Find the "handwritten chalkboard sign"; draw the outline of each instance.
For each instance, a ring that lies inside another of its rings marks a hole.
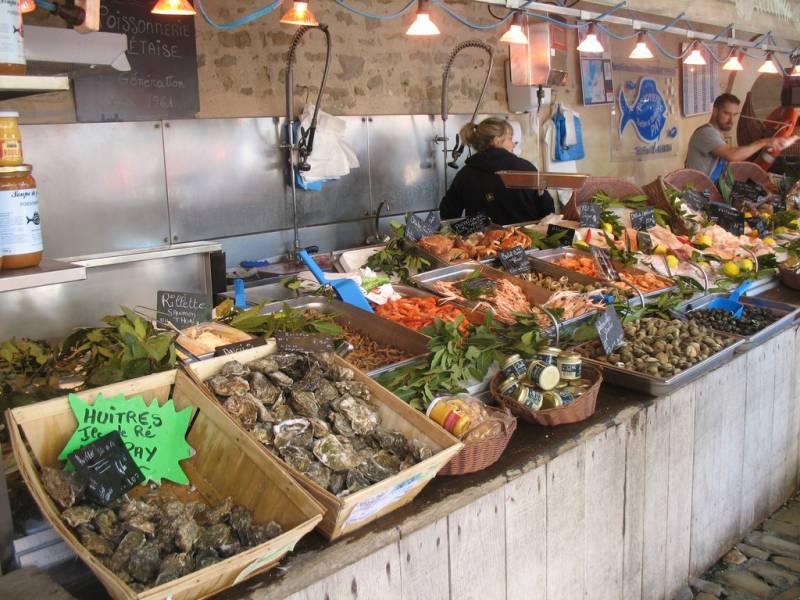
[[[572,246],[575,234],[575,229],[552,224],[549,224],[547,230],[547,237],[561,234],[561,236],[558,240],[558,242],[561,247],[567,247]]]
[[[590,251],[598,270],[602,278],[608,281],[620,281],[619,275],[611,260],[609,253],[606,249],[593,246],[590,247]]]
[[[290,352],[311,353],[334,352],[334,339],[323,334],[307,333],[276,332],[275,335],[278,350],[282,352]]]
[[[439,217],[432,211],[426,218],[422,218],[419,214],[412,214],[406,219],[405,232],[405,237],[411,240],[415,241],[433,234],[439,229],[440,223]]]
[[[140,0],[103,0],[100,9],[101,31],[126,34],[128,42],[127,56],[131,66],[131,71],[76,78],[74,85],[77,119],[81,122],[134,121],[185,118],[192,118],[199,109],[197,56],[194,17],[150,14],[153,3]]]
[[[625,333],[618,316],[613,306],[610,305],[605,308],[604,312],[600,313],[596,319],[595,326],[600,340],[606,355],[612,354],[624,341]]]
[[[88,492],[95,501],[104,506],[126,493],[136,486],[144,482],[145,478],[125,446],[118,431],[114,431],[77,450],[69,455],[69,460],[81,477],[86,483]]]
[[[631,212],[630,216],[632,228],[638,231],[645,231],[656,226],[657,225],[654,208],[651,207]]]
[[[184,292],[166,291],[157,291],[157,301],[158,321],[168,321],[180,329],[211,320],[212,312],[212,303],[210,295]]]
[[[690,189],[687,189],[682,192],[680,197],[684,204],[685,204],[691,209],[696,212],[705,212],[708,204],[708,199],[702,194]]]
[[[245,350],[266,345],[266,339],[258,337],[252,339],[220,346],[215,349],[215,356],[226,356]]]
[[[743,235],[745,222],[744,213],[730,206],[716,202],[710,202],[707,210],[709,218],[715,223],[733,235]]]
[[[751,179],[744,181],[737,181],[733,184],[730,195],[729,200],[732,205],[746,202],[757,205],[767,199],[768,195],[765,189],[759,184]]]
[[[503,267],[509,274],[516,275],[531,272],[531,264],[529,259],[524,250],[520,245],[510,250],[501,250],[498,255],[500,261]]]
[[[464,219],[451,224],[451,229],[460,236],[465,237],[473,233],[483,231],[493,224],[487,215],[479,214]]]
[[[602,208],[600,205],[592,203],[585,203],[580,206],[580,223],[582,227],[597,228],[601,228],[601,218]]]

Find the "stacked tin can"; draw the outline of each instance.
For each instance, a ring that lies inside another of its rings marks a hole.
[[[582,370],[581,356],[575,353],[562,352],[559,348],[549,347],[540,350],[536,358],[527,362],[518,354],[511,355],[503,364],[502,369],[505,376],[499,387],[500,394],[512,397],[525,406],[534,411],[550,409],[567,405],[575,400],[591,386],[591,382],[581,378]]]

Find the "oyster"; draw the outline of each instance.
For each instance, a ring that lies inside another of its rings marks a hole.
[[[313,392],[293,389],[290,394],[290,398],[289,403],[291,408],[294,409],[297,414],[304,417],[315,418],[318,416],[319,411],[319,407]]]
[[[337,398],[339,397],[339,393],[334,384],[326,380],[323,380],[315,391],[315,395],[318,402],[323,405],[333,402]]]
[[[187,511],[187,506],[178,500],[174,500],[169,502],[163,507],[163,511],[168,520],[174,520],[182,517],[186,515]]]
[[[344,473],[333,473],[331,477],[330,482],[328,489],[334,494],[338,494],[343,491],[346,487],[346,477]]]
[[[421,442],[415,439],[408,441],[408,449],[417,462],[421,462],[433,456],[433,452],[431,448],[425,445]]]
[[[338,380],[337,383],[343,381],[350,381],[354,379],[355,375],[354,371],[352,369],[338,365],[332,365],[331,369],[334,379]]]
[[[256,546],[272,539],[278,536],[283,532],[281,525],[274,521],[265,524],[252,525],[248,528],[247,537],[247,546]]]
[[[98,556],[112,556],[114,549],[112,542],[106,538],[99,535],[92,531],[85,525],[81,525],[78,529],[78,535],[83,545],[90,552]]]
[[[301,472],[306,472],[312,463],[313,457],[311,453],[303,448],[296,447],[288,444],[279,450],[281,456],[286,463],[291,467]]]
[[[109,568],[117,574],[127,565],[133,551],[143,546],[146,541],[145,535],[140,531],[132,531],[127,533],[115,550],[110,560]]]
[[[335,384],[336,388],[340,395],[344,395],[348,394],[364,399],[368,399],[371,397],[368,385],[362,382],[352,381],[336,381]]]
[[[260,399],[267,391],[269,385],[273,387],[265,375],[259,371],[252,371],[249,375],[250,391],[254,396]]]
[[[204,502],[200,501],[193,501],[186,504],[185,507],[184,513],[189,516],[193,518],[202,512],[208,510],[208,506]]]
[[[143,584],[151,582],[158,572],[161,563],[159,547],[154,544],[146,544],[132,550],[127,569],[133,579]]]
[[[133,516],[124,522],[125,528],[130,531],[137,530],[142,532],[148,536],[154,536],[156,531],[156,524],[148,519],[143,514],[139,514]]]
[[[242,544],[246,544],[247,531],[253,522],[253,515],[251,511],[245,507],[237,505],[233,507],[231,512],[229,522],[234,531],[239,538]]]
[[[313,430],[310,422],[306,419],[291,419],[280,422],[273,427],[274,437],[274,444],[279,450],[287,445],[299,447],[305,447],[311,442],[313,435]]]
[[[313,447],[314,455],[326,466],[337,472],[346,471],[353,468],[357,461],[357,456],[351,445],[346,440],[346,438],[341,438],[334,435],[329,435],[315,441]]]
[[[351,396],[346,396],[340,400],[338,406],[339,410],[345,414],[349,420],[352,428],[356,434],[362,435],[366,435],[372,432],[379,422],[378,413],[364,402],[356,399]]]
[[[321,438],[330,433],[330,426],[324,421],[318,418],[309,418],[308,420],[311,424],[314,438]]]
[[[265,405],[249,392],[243,394],[234,396],[235,399],[252,404],[255,407],[258,421],[265,422],[273,418],[270,412]]]
[[[95,509],[89,506],[74,506],[64,511],[61,516],[66,523],[72,527],[77,527],[81,525],[89,523],[94,517],[96,513]]]
[[[227,558],[235,555],[242,551],[242,545],[238,539],[231,539],[233,540],[229,543],[222,544],[218,549],[220,556]]]
[[[124,521],[137,514],[144,515],[146,518],[153,519],[159,514],[159,508],[148,503],[138,500],[130,500],[119,508],[118,513],[119,518]]]
[[[382,450],[373,456],[362,461],[358,466],[358,471],[372,482],[379,482],[399,472],[400,468],[400,461],[396,456],[389,452]]]
[[[218,375],[207,381],[211,389],[219,396],[225,397],[248,392],[250,389],[249,383],[243,377],[227,377],[222,375]]]
[[[337,412],[333,412],[329,417],[333,425],[333,430],[337,433],[346,437],[353,437],[355,433],[350,423],[350,421],[344,414]]]
[[[375,442],[381,449],[394,451],[398,453],[402,453],[406,452],[407,442],[406,438],[401,433],[383,428],[384,427],[376,427],[372,433],[372,437]]]
[[[227,525],[223,523],[219,523],[206,528],[201,529],[196,543],[196,547],[201,550],[212,548],[218,549],[222,546],[231,544],[233,540],[231,528]]]
[[[175,580],[191,572],[192,568],[191,561],[187,553],[169,554],[162,562],[157,576],[155,582],[156,586]]]
[[[272,382],[281,387],[287,388],[293,386],[294,380],[281,370],[271,372],[268,376]]]
[[[253,434],[257,441],[258,441],[266,446],[272,445],[274,438],[272,427],[269,423],[256,423],[252,431]]]
[[[195,557],[195,569],[202,569],[217,563],[221,560],[218,553],[212,548],[208,548],[198,552]]]
[[[371,483],[359,470],[351,470],[347,472],[345,485],[349,493],[354,493],[371,485]],[[338,491],[333,493],[339,493]]]
[[[193,548],[198,538],[200,531],[200,527],[194,519],[190,517],[183,517],[175,523],[175,545],[183,552],[190,552]]]
[[[67,509],[73,506],[76,501],[83,495],[85,485],[74,472],[68,472],[48,467],[43,467],[41,476],[42,482],[47,491],[50,495],[62,508]]]
[[[255,423],[258,416],[258,409],[255,402],[251,402],[248,398],[242,395],[236,395],[228,398],[223,404],[223,408],[236,420],[244,427],[250,429]]]
[[[240,376],[244,375],[250,371],[246,366],[235,360],[233,360],[224,364],[220,372],[222,376],[230,377],[233,376]]]
[[[123,533],[123,529],[118,520],[116,513],[111,509],[106,508],[98,511],[94,518],[94,523],[99,533],[105,538],[113,541],[121,537]]]
[[[306,475],[324,489],[327,489],[330,484],[332,470],[318,462],[315,461],[310,464],[308,469],[305,473]]]
[[[216,525],[228,518],[231,513],[233,506],[233,499],[229,496],[224,499],[223,502],[214,508],[203,512],[197,515],[196,519],[199,525]]]
[[[295,416],[293,412],[290,407],[285,404],[281,403],[281,404],[273,408],[272,414],[275,420],[279,422],[289,420]]]
[[[248,367],[252,370],[258,371],[266,375],[280,369],[280,367],[274,358],[270,357],[263,357],[265,358],[258,359],[248,363]]]
[[[302,378],[293,386],[295,390],[313,392],[318,389],[324,379],[324,374],[322,369],[317,364],[313,364]]]

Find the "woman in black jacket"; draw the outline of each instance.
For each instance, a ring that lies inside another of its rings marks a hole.
[[[467,217],[482,213],[486,215],[496,224],[508,224],[541,219],[554,211],[553,200],[547,191],[540,194],[534,190],[506,188],[495,172],[503,170],[524,171],[537,171],[532,163],[513,154],[512,126],[505,120],[497,118],[487,118],[479,124],[469,123],[460,130],[462,141],[478,152],[466,160],[464,166],[456,175],[439,208],[441,219],[459,218],[465,212]]]

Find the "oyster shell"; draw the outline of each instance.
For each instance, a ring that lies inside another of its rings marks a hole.
[[[400,468],[400,461],[396,456],[389,452],[382,450],[373,456],[362,461],[358,466],[358,471],[362,473],[366,478],[373,482],[379,482],[399,472]]]
[[[264,374],[259,371],[253,371],[248,375],[249,379],[250,391],[255,397],[260,399],[267,391],[268,387],[272,385]]]
[[[372,432],[379,422],[378,413],[371,407],[364,402],[351,396],[346,396],[341,399],[338,405],[339,410],[346,415],[354,432],[360,435],[366,435]]]
[[[399,453],[406,453],[407,442],[406,438],[399,432],[386,429],[382,427],[376,427],[372,433],[372,437],[377,446],[384,450],[390,450]]]
[[[363,399],[370,399],[371,396],[368,385],[362,382],[352,381],[336,381],[334,385],[339,393],[339,395],[351,395]]]
[[[116,513],[112,509],[106,508],[98,511],[95,516],[93,521],[98,532],[107,539],[114,541],[121,537],[123,533],[123,529],[118,520]]]
[[[293,468],[301,472],[306,472],[312,463],[313,457],[311,453],[306,449],[289,445],[287,445],[279,450],[281,456],[286,463]]]
[[[421,462],[433,456],[433,452],[432,449],[416,439],[408,440],[408,449],[417,462]]]
[[[333,402],[340,395],[334,384],[326,380],[323,380],[315,391],[315,395],[318,402],[322,405]]]
[[[177,500],[174,500],[167,503],[163,508],[164,515],[171,521],[185,516],[187,512],[187,505]],[[151,515],[154,517],[157,515]]]
[[[77,527],[91,522],[96,513],[95,509],[89,506],[80,505],[69,508],[62,513],[62,518],[66,523],[72,527]]]
[[[281,449],[286,446],[306,447],[311,442],[313,435],[313,430],[310,422],[306,419],[291,419],[280,422],[273,427],[274,439],[274,444],[276,448]]]
[[[148,536],[152,536],[155,535],[156,529],[156,524],[148,519],[142,514],[138,514],[131,517],[127,520],[124,523],[125,528],[130,531],[137,530],[142,532]]]
[[[270,521],[268,524],[262,524],[252,525],[248,528],[247,537],[247,546],[256,546],[266,542],[280,535],[283,531],[281,525],[274,521]]]
[[[240,395],[236,395],[228,398],[223,404],[223,408],[244,427],[249,429],[254,425],[258,417],[258,408],[255,402],[251,402],[246,396]]]
[[[272,414],[275,420],[279,422],[289,420],[295,417],[294,413],[288,405],[282,403],[273,408]]]
[[[346,440],[346,438],[341,438],[334,435],[329,435],[315,441],[313,447],[314,455],[326,466],[337,472],[346,471],[353,468],[357,461],[357,456],[351,445]]]
[[[333,430],[337,433],[346,437],[352,437],[356,435],[350,423],[350,421],[344,414],[337,412],[332,412],[328,419],[332,421]]]
[[[297,353],[281,352],[283,353],[275,353],[272,357],[278,365],[280,369],[284,369],[292,367],[298,362],[304,360],[304,355]]]
[[[146,541],[145,535],[140,531],[129,531],[125,536],[117,547],[110,559],[109,567],[113,572],[118,573],[127,565],[133,551],[138,548],[142,547]]]
[[[224,499],[222,503],[215,507],[207,510],[197,515],[196,520],[199,525],[215,525],[219,524],[224,520],[228,518],[231,513],[233,506],[233,499],[229,496]]]
[[[193,518],[184,516],[175,523],[175,545],[183,552],[190,552],[193,548],[198,538],[200,531],[200,527]]]
[[[250,388],[249,383],[244,378],[236,376],[229,376],[217,375],[206,381],[213,392],[219,396],[225,397],[248,392]]]
[[[229,525],[222,523],[218,523],[206,528],[202,528],[199,534],[196,544],[197,548],[201,550],[212,548],[219,550],[220,547],[229,545],[233,542],[232,531]]]
[[[331,369],[334,379],[338,380],[339,382],[344,381],[350,381],[354,379],[355,373],[352,369],[338,365],[332,365]]]
[[[93,532],[85,525],[81,525],[78,529],[78,535],[84,547],[90,552],[98,556],[112,556],[114,549],[112,542],[106,538]]]
[[[146,544],[132,550],[127,569],[133,579],[143,584],[151,582],[158,572],[161,564],[160,553],[158,546],[154,544]]]
[[[235,360],[231,360],[224,364],[220,372],[221,375],[226,377],[237,376],[241,376],[246,374],[250,371],[246,366]]]
[[[221,560],[218,553],[212,548],[208,548],[198,552],[195,556],[195,569],[202,569],[217,563]]]
[[[229,521],[231,526],[242,544],[246,544],[247,535],[247,531],[253,522],[253,515],[251,511],[245,507],[237,505],[232,508]]]
[[[248,367],[252,370],[256,370],[266,375],[280,369],[280,367],[274,358],[270,357],[265,357],[249,362]]]
[[[305,417],[314,418],[318,417],[319,411],[319,407],[313,392],[293,389],[290,394],[289,405],[298,415]]]
[[[324,374],[322,368],[317,364],[312,364],[308,371],[302,377],[293,387],[299,391],[304,391],[313,392],[318,389],[324,379]]]
[[[347,472],[345,486],[349,493],[354,493],[371,485],[371,483],[364,474],[357,470],[351,470]]]
[[[336,473],[334,472],[331,477],[330,483],[328,488],[332,493],[337,495],[343,491],[346,487],[346,477],[345,473]]]
[[[273,383],[281,387],[287,388],[293,386],[294,380],[281,370],[271,372],[268,376]]]
[[[191,572],[192,568],[192,564],[187,552],[167,555],[162,562],[157,576],[155,582],[156,586],[175,580]]]
[[[253,434],[257,441],[268,447],[273,444],[274,436],[272,426],[268,423],[256,423],[252,431]]]
[[[306,475],[324,489],[327,489],[330,483],[332,472],[329,468],[318,462],[315,461],[310,464],[308,469],[305,473]]]
[[[318,418],[309,418],[308,420],[311,424],[314,438],[321,438],[330,433],[330,426],[324,421]]]
[[[42,482],[47,491],[50,495],[62,508],[67,509],[73,506],[78,499],[82,496],[85,489],[85,485],[79,478],[75,472],[68,472],[48,467],[43,467],[41,476]]]
[[[150,519],[154,519],[159,513],[159,508],[143,501],[139,500],[130,500],[119,508],[118,513],[119,518],[124,521],[137,514],[141,514]]]

